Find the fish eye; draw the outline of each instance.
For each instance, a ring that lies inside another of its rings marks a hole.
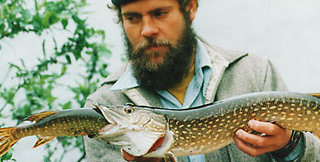
[[[134,113],[134,109],[130,107],[123,110],[128,114],[132,113],[133,111]]]

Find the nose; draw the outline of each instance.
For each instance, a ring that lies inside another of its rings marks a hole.
[[[156,24],[151,17],[150,17],[147,16],[142,19],[142,24],[141,35],[145,37],[150,38],[150,37],[155,38],[158,34],[159,30]]]

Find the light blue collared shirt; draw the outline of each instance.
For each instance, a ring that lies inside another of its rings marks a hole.
[[[172,95],[167,91],[165,90],[157,91],[157,92],[160,96],[160,101],[163,107],[166,108],[178,108],[176,109],[188,108],[203,105],[204,103],[204,97],[205,91],[211,76],[212,71],[210,59],[206,50],[203,44],[198,39],[195,62],[195,74],[193,78],[190,82],[187,89],[184,100],[183,105]],[[194,155],[188,156],[188,158],[189,162],[205,162],[205,158],[204,154],[200,154],[202,155]]]
[[[197,46],[195,64],[195,74],[193,78],[190,82],[188,86],[183,104],[180,103],[175,97],[165,90],[157,91],[161,103],[164,108],[173,108],[180,109],[193,107],[203,105],[204,103],[204,99],[205,91],[209,82],[211,76],[212,70],[210,59],[206,50],[203,44],[200,40],[197,40]],[[121,90],[134,88],[140,86],[136,79],[133,75],[133,70],[131,66],[127,70],[111,88],[110,90]],[[301,151],[301,139],[297,146],[288,156],[283,159],[285,161],[289,161],[297,157]],[[189,162],[205,162],[205,158],[204,153],[200,155],[194,155],[188,156]]]

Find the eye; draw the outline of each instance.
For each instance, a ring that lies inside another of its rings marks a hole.
[[[165,8],[162,8],[156,9],[151,12],[151,16],[153,16],[155,18],[159,19],[166,18],[169,14],[171,10],[170,6],[169,8],[163,7]]]
[[[124,109],[125,113],[129,114],[135,111],[133,110],[135,109],[128,107],[130,108],[126,108]]]
[[[155,11],[154,14],[155,17],[161,17],[165,16],[168,12],[162,11]]]
[[[131,23],[132,24],[134,24],[140,22],[141,18],[141,16],[137,15],[126,15],[125,17],[124,15],[124,20],[125,20]]]

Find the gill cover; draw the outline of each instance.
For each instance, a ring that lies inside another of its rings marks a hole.
[[[146,110],[137,108],[133,108],[130,106],[105,106],[99,105],[99,108],[105,117],[111,124],[107,125],[106,127],[102,128],[99,134],[99,138],[109,143],[120,146],[127,152],[135,156],[140,156],[144,155],[148,153],[160,138],[164,137],[167,127],[167,123],[165,117]]]

